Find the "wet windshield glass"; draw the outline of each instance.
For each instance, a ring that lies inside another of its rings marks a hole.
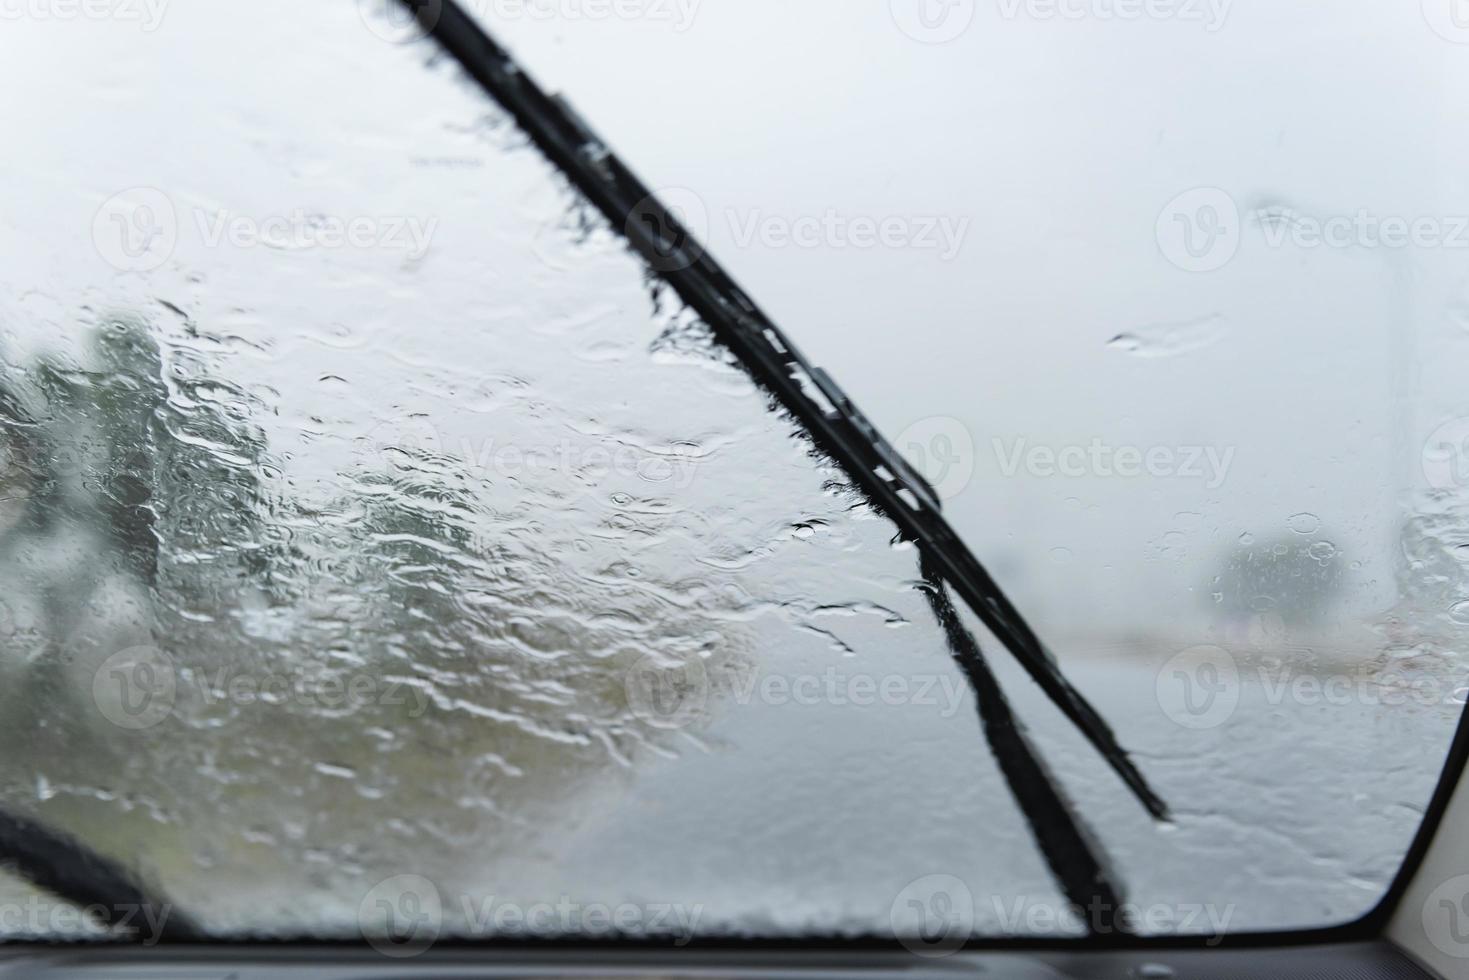
[[[979,734],[972,702],[920,593],[916,558],[753,386],[486,100],[427,48],[390,45],[347,3],[270,9],[178,8],[152,33],[113,23],[25,23],[6,39],[7,72],[53,79],[36,97],[3,96],[15,127],[46,135],[8,153],[4,291],[4,662],[5,800],[129,863],[213,931],[355,932],[363,903],[433,881],[450,931],[485,932],[480,913],[544,900],[635,908],[624,929],[778,933],[885,930],[896,898],[913,879],[941,871],[1049,901],[1057,894]],[[979,930],[1003,930],[993,908],[980,908]]]
[[[600,15],[569,2],[547,19],[486,2],[469,5],[543,83],[563,90],[651,183],[675,193],[725,267],[822,363],[940,491],[947,515],[1121,736],[1178,817],[1165,841],[1048,707],[1020,705],[1052,762],[1100,825],[1134,897],[1236,904],[1235,926],[1274,928],[1348,920],[1376,904],[1418,825],[1462,710],[1469,570],[1469,404],[1461,377],[1469,315],[1469,100],[1469,22],[1446,0],[1401,4],[1343,0],[1331,6],[1262,0],[1136,5],[1107,2],[894,3],[650,0]],[[1000,654],[991,658],[1018,701],[1030,691]]]
[[[0,801],[124,863],[211,933],[359,936],[429,920],[436,935],[1047,935],[1080,933],[982,735],[973,696],[919,585],[918,557],[567,184],[453,63],[372,4],[267,2],[243,8],[177,6],[132,18],[22,18],[0,35],[1,105],[15,138],[0,165],[8,202],[0,226],[0,410],[5,492],[0,500],[0,722],[13,748],[0,763]],[[995,668],[1154,934],[1334,924],[1374,905],[1406,851],[1459,711],[1447,642],[1462,568],[1452,494],[1424,495],[1371,562],[1324,508],[1295,507],[1275,525],[1206,519],[1239,484],[1153,497],[1168,534],[1109,521],[1107,508],[1136,484],[1035,484],[1022,478],[971,490],[959,522],[1049,629],[1051,645],[1176,810],[1176,824],[1154,823],[981,629]],[[3,894],[6,934],[70,934],[90,928],[18,884]],[[964,442],[940,420],[898,441],[947,496]],[[1201,347],[1215,328],[1207,324],[1123,336],[1095,356],[1133,367],[1140,355]],[[1028,533],[1052,505],[1079,529],[1104,524],[1152,549],[1136,560],[1104,560],[1103,536]],[[1437,699],[1359,696],[1414,679],[1448,686]],[[1182,554],[1207,546],[1218,568],[1185,589]],[[1375,590],[1379,620],[1340,616],[1341,598]],[[1187,591],[1190,606],[1138,601],[1161,577]],[[1298,693],[1302,678],[1336,698],[1338,676],[1354,680],[1345,705]],[[1038,363],[1001,343],[1012,377]]]

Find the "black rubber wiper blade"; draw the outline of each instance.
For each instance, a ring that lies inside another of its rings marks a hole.
[[[203,936],[191,920],[168,901],[150,895],[121,864],[94,851],[83,842],[29,818],[0,809],[0,864],[34,885],[98,917],[103,924],[132,939],[143,941],[195,941]]]
[[[941,514],[938,497],[924,479],[912,469],[825,372],[813,366],[677,220],[564,102],[545,93],[454,0],[400,0],[425,30],[506,110],[546,157],[561,170],[737,358],[750,375],[800,421],[819,448],[839,464],[875,506],[897,525],[1033,678],[1049,698],[1097,750],[1155,818],[1165,819],[1168,809],[1127,754],[1109,726],[1065,676],[1032,629]]]
[[[976,696],[976,705],[987,744],[1031,830],[1032,837],[1072,908],[1085,911],[1088,928],[1095,935],[1128,935],[1134,930],[1123,914],[1125,897],[1113,873],[1103,846],[1076,812],[1014,712],[972,633],[964,626],[939,574],[926,556],[920,561],[925,596],[945,635],[951,655],[964,674]]]

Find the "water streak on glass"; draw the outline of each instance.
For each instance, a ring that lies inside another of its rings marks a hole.
[[[626,933],[886,933],[916,928],[913,883],[941,873],[969,883],[965,931],[1015,932],[999,899],[1054,906],[1058,896],[980,736],[972,702],[915,585],[916,559],[740,371],[482,97],[426,44],[398,45],[351,3],[170,8],[154,31],[121,21],[15,22],[0,40],[4,111],[19,139],[0,164],[10,203],[0,227],[0,408],[4,493],[0,503],[0,723],[12,748],[0,763],[0,800],[120,858],[214,932],[351,935],[417,882],[431,882],[445,934],[516,935],[528,927],[491,916],[505,904],[631,905]]]

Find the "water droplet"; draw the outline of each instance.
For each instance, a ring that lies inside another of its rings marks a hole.
[[[1455,548],[1453,554],[1457,561],[1464,563],[1469,563],[1469,544],[1463,544]]]
[[[1325,562],[1330,560],[1336,556],[1337,552],[1336,546],[1332,542],[1321,541],[1312,544],[1308,550],[1309,556],[1320,562]]]
[[[1449,612],[1450,618],[1456,623],[1462,625],[1469,626],[1469,600],[1464,600],[1452,607]]]
[[[1154,358],[1168,357],[1208,347],[1223,337],[1225,333],[1223,319],[1218,313],[1190,321],[1151,324],[1130,332],[1120,333],[1108,342],[1108,347],[1137,357]]]
[[[1063,565],[1070,564],[1074,558],[1074,554],[1070,549],[1063,547],[1057,547],[1050,550],[1050,558],[1057,564]]]
[[[1253,534],[1249,532],[1244,532],[1239,537],[1240,544],[1246,546],[1252,545],[1255,539]]]
[[[1288,520],[1288,525],[1292,531],[1298,534],[1307,535],[1315,533],[1320,527],[1322,521],[1315,515],[1307,512],[1294,515]]]

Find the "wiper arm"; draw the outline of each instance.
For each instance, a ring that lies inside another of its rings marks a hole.
[[[170,903],[148,895],[121,864],[98,853],[79,840],[30,819],[0,809],[0,864],[42,889],[100,918],[104,924],[139,940],[193,941],[202,937],[199,929]]]
[[[820,449],[834,459],[927,559],[1118,774],[1155,818],[1166,819],[1167,808],[1123,749],[1109,726],[1069,681],[1029,625],[942,516],[936,494],[821,369],[814,367],[708,254],[701,245],[561,99],[546,95],[512,58],[452,0],[400,0],[422,26],[514,118],[519,126],[710,328],[752,376],[801,422]]]

